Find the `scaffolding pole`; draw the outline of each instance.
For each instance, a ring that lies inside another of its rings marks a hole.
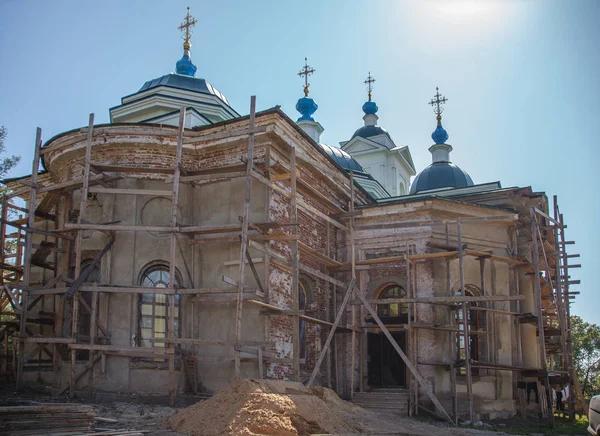
[[[31,275],[31,262],[33,242],[32,243],[33,233],[27,230],[26,236],[25,251],[25,255],[23,267],[23,280],[24,288],[21,292],[21,314],[19,326],[19,354],[16,387],[17,391],[21,391],[23,387],[25,356],[25,339],[27,336],[27,317],[29,298],[28,300]],[[30,194],[28,208],[27,225],[29,229],[33,228],[35,223],[35,214],[37,191],[37,181],[40,161],[41,139],[42,130],[38,127],[36,131],[36,135],[32,170]]]
[[[533,207],[530,212],[532,245],[532,259],[534,271],[534,296],[537,314],[537,323],[539,342],[540,365],[544,374],[543,381],[547,396],[541,396],[547,399],[547,403],[540,401],[542,416],[544,416],[546,410],[548,410],[548,420],[552,426],[554,420],[551,404],[549,404],[549,397],[551,393],[548,372],[543,317],[541,297],[539,248],[538,246],[536,213]]]
[[[235,340],[238,344],[242,339],[242,326],[243,304],[244,282],[245,268],[247,256],[248,240],[248,230],[251,212],[250,208],[252,192],[252,180],[254,153],[254,132],[256,97],[251,95],[250,116],[250,132],[248,136],[248,146],[246,168],[246,191],[245,200],[243,208],[241,236],[240,257],[240,262],[238,274],[235,326]],[[241,378],[240,348],[236,346],[234,352],[234,377],[237,379]]]

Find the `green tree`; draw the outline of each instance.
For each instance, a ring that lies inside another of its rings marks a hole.
[[[0,158],[0,178],[4,178],[13,167],[18,164],[20,160],[20,156],[14,156]],[[5,139],[7,135],[7,131],[5,127],[1,125],[0,130],[0,155],[3,155],[5,152]]]
[[[600,394],[600,326],[583,321],[581,317],[573,315],[571,320],[572,347],[574,363],[577,373],[578,380],[585,398]]]
[[[13,167],[17,165],[20,160],[20,156],[13,156],[7,157],[0,157],[0,178],[4,178],[10,171]],[[16,253],[16,241],[11,239],[12,240],[7,240],[3,249],[6,256]],[[2,156],[5,152],[5,140],[7,135],[7,131],[5,127],[1,125],[0,130],[0,156]],[[0,186],[0,202],[2,197],[8,193],[6,186]]]

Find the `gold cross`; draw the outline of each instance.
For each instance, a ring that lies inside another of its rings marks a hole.
[[[196,23],[197,25],[197,20],[190,15],[190,8],[188,5],[187,10],[187,14],[184,22],[177,28],[183,32],[185,28],[184,47],[187,46],[186,48],[189,49],[190,45],[191,29]]]
[[[438,117],[440,117],[442,112],[443,112],[443,107],[440,105],[445,103],[447,100],[447,98],[443,96],[439,93],[439,89],[440,88],[436,87],[436,93],[434,96],[435,99],[432,99],[429,103],[433,108],[434,114],[435,112]]]
[[[370,72],[369,72],[367,80],[366,80],[363,82],[367,85],[368,95],[368,101],[371,101],[373,87],[372,85],[376,80],[371,76]]]
[[[308,76],[314,73],[315,69],[311,67],[307,64],[307,59],[305,56],[305,64],[301,71],[297,74],[301,77],[304,76],[305,80],[304,91],[305,96],[308,96],[309,92],[309,88],[310,84],[308,82]]]

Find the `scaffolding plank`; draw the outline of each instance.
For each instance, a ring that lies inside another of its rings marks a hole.
[[[140,189],[126,188],[108,188],[97,186],[89,188],[88,192],[92,193],[107,194],[137,195],[160,196],[166,196],[171,197],[172,193],[173,192],[166,190]]]

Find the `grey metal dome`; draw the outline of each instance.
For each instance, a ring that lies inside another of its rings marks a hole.
[[[382,134],[384,134],[391,138],[386,130],[376,125],[366,125],[356,130],[351,139],[357,136],[365,138],[376,136]]]
[[[161,86],[180,89],[207,94],[213,94],[225,103],[229,105],[227,98],[215,88],[206,80],[185,75],[171,73],[149,81],[145,82],[138,93]]]
[[[331,157],[344,169],[350,171],[365,172],[358,162],[349,154],[339,148],[319,143],[319,146]]]
[[[417,175],[411,186],[409,194],[415,194],[424,191],[443,188],[458,188],[475,185],[470,176],[463,170],[457,166],[449,162],[434,162]]]

